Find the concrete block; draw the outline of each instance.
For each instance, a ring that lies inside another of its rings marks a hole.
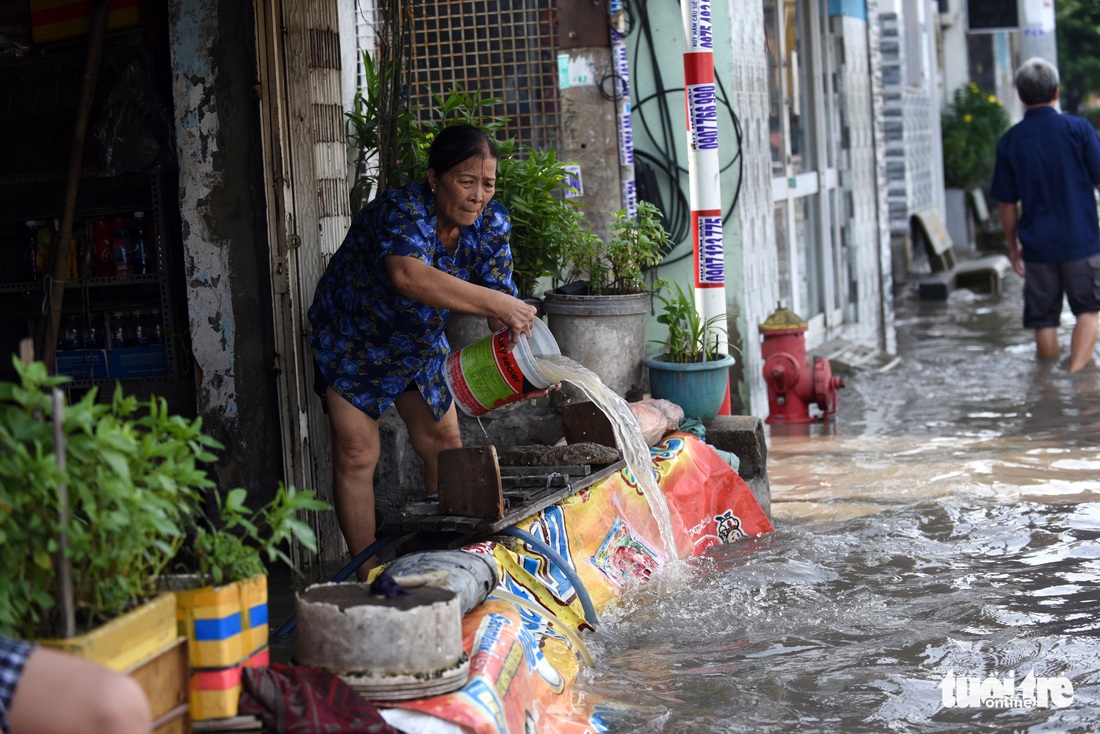
[[[763,422],[759,417],[739,415],[740,416],[718,416],[705,423],[707,443],[718,449],[730,452],[738,456],[740,463],[739,474],[746,481],[764,512],[770,517],[770,486],[767,473],[767,447],[764,433]]]
[[[987,257],[961,262],[956,266],[955,273],[956,285],[979,293],[1000,294],[1002,290],[1003,279],[1012,266],[1009,260],[1005,255],[993,255]]]

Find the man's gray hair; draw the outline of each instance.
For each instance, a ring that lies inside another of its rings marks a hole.
[[[1033,57],[1023,62],[1015,73],[1015,84],[1021,101],[1027,106],[1047,104],[1054,100],[1059,86],[1059,75],[1056,67],[1044,59]]]

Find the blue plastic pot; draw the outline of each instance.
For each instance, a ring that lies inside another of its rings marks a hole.
[[[656,357],[646,357],[643,362],[649,371],[650,392],[653,398],[666,399],[680,406],[684,410],[685,418],[695,418],[702,421],[715,417],[723,402],[728,382],[728,371],[735,361],[731,355],[720,355],[716,360],[705,362],[677,363],[669,362],[665,353]]]

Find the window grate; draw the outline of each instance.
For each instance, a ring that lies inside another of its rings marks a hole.
[[[457,85],[484,98],[503,98],[503,102],[490,108],[492,114],[510,118],[502,134],[516,139],[517,144],[541,148],[556,147],[559,140],[559,103],[556,40],[556,10],[545,0],[426,0],[415,5],[408,58],[410,101],[419,108],[434,106],[433,93],[442,95]]]

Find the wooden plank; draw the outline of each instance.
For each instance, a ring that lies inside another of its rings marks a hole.
[[[506,515],[498,521],[486,526],[482,526],[479,530],[488,534],[498,532],[598,482],[622,470],[625,466],[625,462],[620,460],[589,476],[583,481],[549,494],[533,502],[516,507],[510,509]]]
[[[148,700],[155,722],[153,730],[156,734],[189,733],[191,729],[189,710],[189,658],[186,637],[179,637],[175,643],[163,652],[127,671],[128,676],[140,685]]]
[[[561,412],[563,433],[568,444],[591,442],[604,446],[617,447],[617,443],[611,423],[605,414],[591,400],[564,406]]]
[[[504,516],[504,505],[498,459],[495,446],[465,447],[445,450],[440,453],[438,463],[438,485],[440,510],[443,514],[498,519]]]

